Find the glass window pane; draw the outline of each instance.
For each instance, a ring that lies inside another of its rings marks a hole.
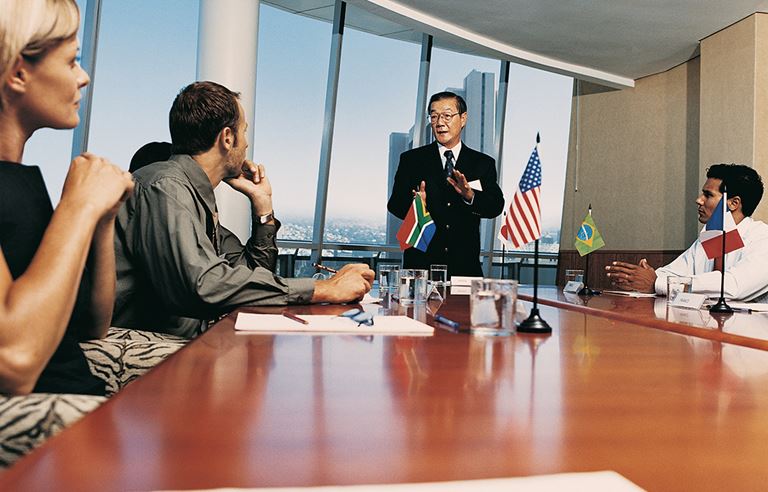
[[[168,126],[168,113],[173,100],[180,89],[195,80],[199,10],[196,3],[188,0],[134,0],[130,2],[119,0],[103,0],[94,86],[94,93],[88,150],[108,158],[126,170],[135,151],[146,143],[152,141],[171,141]]]
[[[414,108],[418,78],[420,45],[349,29],[345,31],[338,96],[328,198],[325,241],[336,243],[386,244],[387,202],[390,192],[388,175],[395,172],[400,153],[407,148],[397,143],[398,137],[408,133],[414,122]],[[394,153],[394,167],[390,170],[390,153]],[[347,15],[355,15],[354,6],[349,6]],[[391,141],[396,147],[390,148]]]
[[[312,237],[316,190],[322,132],[332,24],[283,11],[262,3],[260,7],[255,122],[253,149],[254,161],[265,164],[273,189],[273,202],[276,214],[283,224],[278,234],[278,239],[311,241]]]
[[[36,165],[40,167],[54,206],[58,203],[69,166],[72,148],[72,142],[74,130],[55,130],[47,128],[36,131],[27,142],[24,150],[23,163],[30,165]],[[81,20],[77,38],[82,42],[83,28],[85,19],[87,0],[77,0],[81,15]],[[89,90],[88,86],[83,92]],[[81,120],[80,125],[85,123]]]
[[[512,64],[510,68],[510,77],[505,126],[502,187],[507,208],[516,190],[520,179],[536,142],[536,133],[540,133],[539,153],[542,169],[541,203],[542,207],[542,238],[540,242],[540,252],[558,252],[568,147],[573,78],[520,65]],[[531,243],[520,249],[533,251],[535,245]],[[495,249],[501,249],[500,241],[496,238]]]

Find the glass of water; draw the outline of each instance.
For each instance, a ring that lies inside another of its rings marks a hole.
[[[378,267],[378,279],[379,297],[383,296],[390,292],[391,287],[393,283],[393,271],[399,269],[399,265],[387,264],[380,264]]]
[[[680,293],[692,293],[692,277],[688,276],[673,276],[671,275],[667,277],[667,302],[673,302]]]
[[[515,328],[514,322],[517,296],[517,281],[512,280],[489,279],[473,279],[471,285],[470,306],[471,332],[476,335],[505,336],[512,334]]]
[[[401,269],[399,277],[400,284],[399,295],[399,302],[404,305],[425,303],[427,296],[428,272],[423,269]]]

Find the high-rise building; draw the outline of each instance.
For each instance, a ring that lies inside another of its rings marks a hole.
[[[471,148],[495,157],[495,74],[473,70],[464,80],[464,92],[463,96],[468,106],[468,117],[463,136],[464,142]]]

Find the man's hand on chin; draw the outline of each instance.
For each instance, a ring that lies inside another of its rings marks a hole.
[[[654,269],[650,267],[646,260],[642,259],[638,265],[617,261],[613,262],[605,267],[608,276],[614,286],[623,290],[651,293],[655,292],[655,283],[657,276]]]
[[[251,201],[254,211],[258,215],[265,215],[272,212],[272,191],[271,184],[266,174],[265,167],[261,164],[256,164],[247,160],[243,162],[241,175],[235,177],[226,179],[225,182],[231,187],[237,191],[247,196]]]

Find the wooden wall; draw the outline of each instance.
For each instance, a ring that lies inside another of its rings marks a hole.
[[[614,261],[623,261],[636,264],[644,257],[652,267],[657,268],[668,264],[683,252],[683,250],[651,251],[611,250],[601,249],[589,254],[589,270],[587,276],[588,285],[593,288],[608,289],[612,288],[605,274],[605,266]],[[568,269],[585,269],[586,257],[580,257],[576,250],[560,251],[558,257],[557,285],[564,285],[564,272]]]

